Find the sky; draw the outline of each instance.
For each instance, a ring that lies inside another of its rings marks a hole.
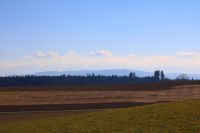
[[[152,71],[156,69],[162,69],[168,72],[195,73],[200,74],[200,13],[200,0],[107,0],[16,0],[0,0],[0,75],[23,74],[30,74],[42,71],[60,71],[94,69],[126,69]]]

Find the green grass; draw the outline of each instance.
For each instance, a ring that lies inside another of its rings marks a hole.
[[[0,133],[200,133],[200,100],[192,100],[188,101],[177,102],[157,104],[123,109],[117,109],[98,112],[87,113],[62,116],[58,117],[46,118],[45,119],[24,121],[12,122],[0,125]]]

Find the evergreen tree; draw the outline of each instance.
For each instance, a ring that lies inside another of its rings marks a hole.
[[[161,76],[160,74],[161,78],[162,81],[165,80],[165,75],[163,71],[160,72]]]
[[[154,72],[154,79],[157,81],[161,80],[160,79],[160,71],[158,70]]]
[[[135,78],[136,76],[136,74],[132,72],[130,72],[129,77],[130,78]]]
[[[86,76],[80,76],[63,75],[65,74],[58,76],[38,76],[32,75],[20,76],[16,76],[0,77],[0,86],[45,86],[64,85],[107,85],[118,84],[137,83],[143,83],[156,82],[160,81],[160,79],[164,80],[165,76],[164,77],[164,72],[161,72],[157,70],[157,71],[154,72],[154,76],[139,77],[135,75],[136,74],[132,72],[128,75],[130,76],[115,76],[117,75],[107,76],[101,75],[89,74]],[[177,78],[181,80],[185,79],[187,79],[189,78],[185,75],[182,75]]]

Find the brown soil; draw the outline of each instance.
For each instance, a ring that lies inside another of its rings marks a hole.
[[[19,112],[36,111],[50,111],[67,110],[82,110],[99,109],[117,108],[121,108],[135,106],[139,106],[147,104],[148,103],[126,102],[111,102],[109,103],[91,103],[73,104],[56,104],[38,105],[4,105],[0,106],[0,112]],[[149,102],[148,104],[150,104]]]
[[[164,89],[156,90],[146,90],[130,89],[131,85],[126,85],[122,87],[124,88],[130,86],[130,88],[124,89],[127,91],[123,91],[119,89],[115,90],[111,86],[109,91],[102,87],[101,91],[95,88],[91,91],[92,90],[82,89],[86,87],[77,89],[75,86],[75,90],[72,91],[73,88],[67,89],[64,87],[33,87],[29,88],[23,87],[19,87],[7,89],[3,88],[0,89],[0,111],[23,111],[58,110],[64,110],[83,109],[108,108],[119,107],[123,107],[134,106],[140,103],[144,104],[149,103],[172,101],[182,100],[196,98],[200,98],[200,85],[177,86]]]
[[[180,86],[174,87],[170,89],[155,91],[63,91],[65,90],[55,91],[50,90],[48,91],[41,91],[36,89],[35,91],[28,91],[24,90],[20,91],[0,91],[0,105],[36,105],[57,104],[72,104],[93,103],[98,103],[119,102],[151,102],[172,101],[194,98],[200,98],[200,87],[199,85],[193,86],[195,85],[191,86]]]

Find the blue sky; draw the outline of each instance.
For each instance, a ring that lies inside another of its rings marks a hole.
[[[20,73],[25,68],[28,70],[23,73],[43,70],[62,70],[58,67],[43,67],[42,69],[32,69],[33,65],[25,65],[20,69],[18,65],[21,62],[26,62],[24,58],[33,56],[42,51],[44,54],[48,55],[48,52],[53,52],[59,55],[65,56],[66,53],[73,50],[80,55],[85,55],[97,52],[108,51],[118,56],[126,56],[132,54],[143,57],[160,56],[174,56],[181,52],[187,55],[198,55],[200,51],[200,7],[199,9],[200,1],[198,0],[115,0],[16,0],[0,0],[0,61],[2,65],[0,69],[0,73]],[[194,63],[192,67],[186,66],[180,70],[189,72],[191,68],[198,64]],[[169,66],[169,71],[175,71],[179,67]],[[76,69],[84,69],[83,65],[76,64]],[[155,68],[146,66],[145,68],[141,67],[141,69],[150,70]],[[12,71],[4,68],[12,64]],[[120,68],[120,64],[117,64],[117,67],[114,65],[110,65],[114,68]],[[73,69],[66,65],[61,69]],[[200,73],[200,69],[196,69],[192,72]],[[133,69],[135,68],[140,69],[133,65],[128,67]],[[97,64],[90,68],[100,68]],[[167,68],[167,64],[165,64],[163,68]],[[18,66],[14,70],[13,66]],[[52,64],[56,66],[56,62]],[[123,64],[121,67],[124,68]]]

